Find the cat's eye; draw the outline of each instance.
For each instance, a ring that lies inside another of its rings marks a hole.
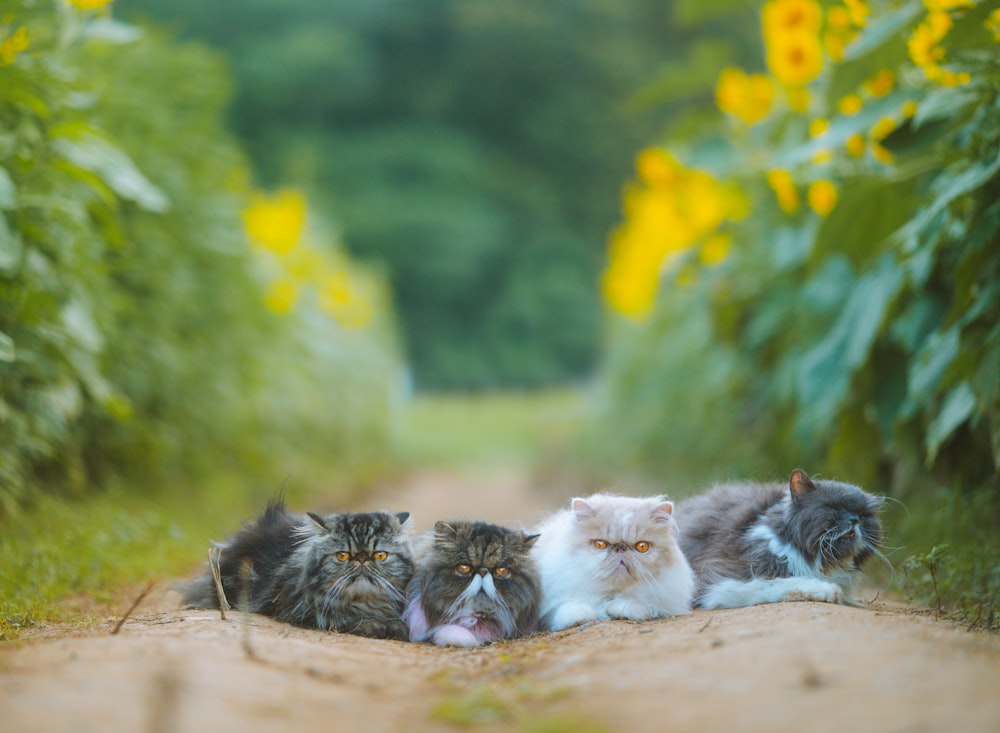
[[[387,559],[388,555],[386,551],[379,550],[374,552],[372,556],[377,561],[383,561]]]
[[[345,562],[350,559],[350,553],[346,551],[340,551],[335,554],[335,556],[338,561]]]
[[[494,569],[494,574],[498,577],[505,577],[510,575],[510,570],[506,567],[498,567]]]
[[[470,565],[466,564],[459,564],[456,568],[457,572],[463,575],[468,575],[472,569]]]
[[[650,546],[648,542],[644,541],[640,541],[636,543],[635,548],[638,552],[643,553],[647,552]]]
[[[601,550],[607,549],[608,545],[607,541],[602,539],[593,540],[593,545],[596,549]]]

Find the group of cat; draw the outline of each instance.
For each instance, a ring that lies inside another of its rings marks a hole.
[[[218,546],[207,570],[182,586],[185,607],[217,608],[224,603],[302,626],[375,637],[466,647],[607,619],[641,620],[687,613],[693,607],[728,608],[789,600],[843,602],[864,560],[880,553],[883,532],[877,515],[883,499],[844,482],[813,479],[797,468],[787,484],[729,483],[675,505],[661,497],[637,498],[604,493],[576,499],[528,532],[477,521],[441,521],[411,542],[407,527],[408,513],[290,514],[280,499],[271,502],[262,515]]]

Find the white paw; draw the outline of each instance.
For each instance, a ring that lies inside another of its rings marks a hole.
[[[577,602],[569,602],[559,606],[551,613],[550,620],[547,625],[550,630],[557,631],[590,621],[594,621],[598,619],[597,609],[588,604]]]
[[[479,639],[469,630],[457,625],[446,625],[438,628],[434,633],[432,637],[433,643],[439,646],[474,647],[480,645]]]
[[[807,579],[802,579],[795,588],[789,590],[782,600],[789,601],[810,601],[832,603],[844,603],[844,594],[842,588],[836,584],[821,580]]]
[[[618,598],[608,603],[605,608],[610,618],[634,620],[640,621],[647,620],[652,617],[651,610],[644,605],[625,599]]]

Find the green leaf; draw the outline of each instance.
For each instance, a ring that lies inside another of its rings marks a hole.
[[[908,380],[908,401],[911,407],[919,407],[927,402],[939,384],[945,371],[959,353],[960,338],[958,326],[953,326],[943,333],[932,334],[927,340],[911,367]]]
[[[166,211],[169,207],[169,202],[163,192],[148,180],[124,152],[109,142],[94,135],[83,135],[72,140],[64,137],[55,139],[54,146],[58,153],[75,165],[82,169],[96,174],[116,193],[123,198],[133,201],[148,210],[159,213]]]
[[[796,389],[798,400],[802,408],[802,423],[807,426],[829,425],[847,397],[852,376],[866,361],[889,305],[904,282],[904,275],[890,252],[880,258],[873,268],[858,279],[849,299],[835,324],[819,342],[803,356],[797,370]]]
[[[16,359],[16,355],[15,344],[12,338],[3,332],[0,332],[0,361],[7,362],[14,362]]]
[[[6,169],[0,166],[0,209],[11,208],[15,205],[15,201],[16,187],[14,183]]]
[[[928,427],[925,443],[928,465],[932,464],[940,447],[949,436],[969,418],[976,406],[976,398],[968,382],[962,382],[951,391],[945,401],[941,410]]]

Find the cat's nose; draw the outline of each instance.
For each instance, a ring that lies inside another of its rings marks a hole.
[[[618,552],[622,552],[626,551],[629,547],[625,544],[623,543],[619,543],[614,545],[613,544],[613,549]]]
[[[479,575],[484,577],[489,574],[489,570],[486,567],[482,567],[478,569],[478,573]]]

